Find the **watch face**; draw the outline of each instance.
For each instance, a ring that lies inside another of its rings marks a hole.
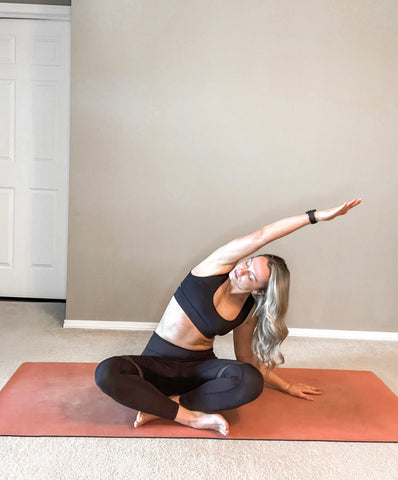
[[[308,214],[309,218],[311,223],[317,223],[317,221],[314,215],[314,213],[316,210],[315,208],[314,210],[310,210],[305,213]]]

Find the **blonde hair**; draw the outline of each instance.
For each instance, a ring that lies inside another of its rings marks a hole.
[[[270,270],[270,276],[264,294],[258,295],[253,295],[256,303],[256,308],[253,315],[258,316],[258,322],[253,334],[252,343],[252,348],[253,352],[268,369],[273,369],[276,365],[284,363],[284,357],[280,350],[280,346],[288,334],[288,329],[285,322],[289,299],[290,273],[284,260],[280,257],[269,254],[259,255],[268,259],[268,266]]]

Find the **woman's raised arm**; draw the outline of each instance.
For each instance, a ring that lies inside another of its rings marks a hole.
[[[233,266],[240,260],[245,257],[249,256],[267,244],[273,241],[283,237],[311,223],[308,214],[302,214],[296,216],[285,218],[268,225],[253,233],[233,240],[219,248],[208,257],[202,263],[209,263],[220,266],[226,265]],[[340,206],[325,210],[315,211],[314,215],[316,221],[328,221],[345,214],[350,210],[361,203],[361,199],[355,199]]]

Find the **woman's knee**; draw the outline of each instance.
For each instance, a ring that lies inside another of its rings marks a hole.
[[[262,375],[259,370],[250,364],[244,364],[244,371],[245,369],[244,378],[244,384],[247,389],[251,394],[251,401],[255,399],[260,396],[263,391],[264,385],[264,380]]]
[[[123,359],[115,356],[104,360],[98,365],[95,371],[95,380],[96,384],[101,390],[105,392],[111,388],[115,380],[116,376],[120,375],[122,368]]]
[[[247,403],[254,400],[262,393],[264,385],[263,377],[257,368],[250,364],[241,362],[237,362],[226,369],[223,376],[229,377],[236,385],[236,389],[240,392],[241,400],[242,402]]]

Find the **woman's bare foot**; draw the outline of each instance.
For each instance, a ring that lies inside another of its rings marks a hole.
[[[199,429],[208,429],[217,431],[226,437],[229,433],[229,425],[225,418],[219,414],[212,414],[201,412],[194,411],[190,411],[181,406],[180,405],[175,421],[176,421],[184,425]]]
[[[225,418],[219,414],[212,414],[201,412],[188,410],[180,405],[176,416],[175,421],[181,424],[198,429],[207,429],[217,431],[226,437],[229,433],[229,425]],[[155,415],[144,413],[139,411],[133,426],[137,428],[151,421],[161,418],[161,417]],[[179,397],[173,396],[171,399],[179,403]]]
[[[138,411],[136,419],[134,423],[134,428],[137,428],[151,421],[161,418],[161,417],[158,416],[145,413]]]
[[[134,423],[134,427],[137,428],[151,421],[163,418],[158,416],[138,411],[136,419]],[[169,397],[169,398],[177,403],[179,403],[179,396],[175,395],[173,395]]]

